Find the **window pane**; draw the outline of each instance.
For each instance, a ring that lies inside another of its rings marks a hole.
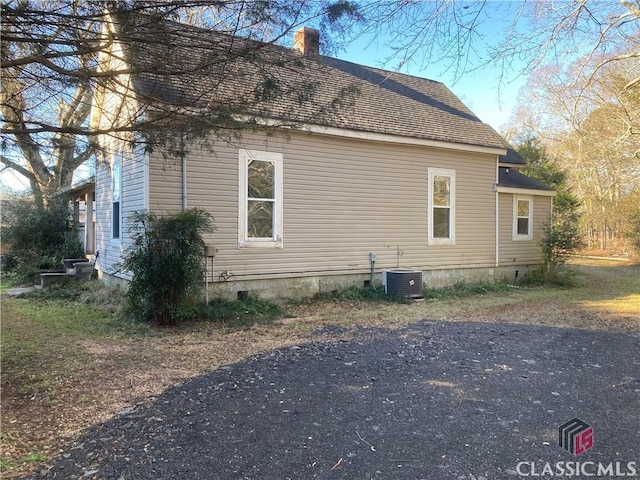
[[[273,202],[256,201],[248,200],[248,217],[247,234],[249,238],[273,238]]]
[[[120,238],[120,202],[113,202],[112,207],[112,238],[116,239]]]
[[[450,177],[446,176],[437,176],[437,175],[433,177],[434,186],[433,184],[433,202],[434,206],[450,206]]]
[[[450,238],[450,217],[449,219],[450,209],[448,208],[433,208],[433,230],[434,228],[433,237],[436,238]]]
[[[522,217],[528,217],[529,215],[529,201],[523,200],[518,200],[518,212],[517,216]]]
[[[275,162],[270,162],[253,160],[249,160],[248,165],[248,198],[261,198],[274,199],[274,180]]]
[[[113,168],[112,181],[112,189],[113,195],[112,197],[114,202],[120,200],[121,175],[121,165],[118,160],[114,160]]]
[[[529,235],[529,219],[527,218],[518,218],[517,221],[517,234],[520,235]]]

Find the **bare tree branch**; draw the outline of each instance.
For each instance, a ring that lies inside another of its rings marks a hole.
[[[7,157],[3,155],[0,155],[0,162],[5,165],[5,167],[16,171],[27,179],[31,181],[36,181],[36,178],[34,174],[21,165],[11,160]]]

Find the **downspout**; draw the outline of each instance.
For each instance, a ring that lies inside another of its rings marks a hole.
[[[183,154],[182,161],[182,209],[183,211],[187,209],[187,186],[186,163],[186,159],[184,155]]]
[[[184,135],[185,134],[181,133],[180,139],[181,145],[180,143],[180,148],[182,163],[181,173],[182,177],[182,203],[181,201],[183,211],[187,209],[187,181],[186,158],[184,140]]]
[[[499,267],[499,194],[498,190],[499,178],[499,156],[496,156],[496,169],[494,189],[495,195],[495,268]]]

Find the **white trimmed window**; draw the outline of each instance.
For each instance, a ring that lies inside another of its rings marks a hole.
[[[118,150],[114,154],[112,168],[112,218],[112,240],[118,240],[121,238],[122,226],[122,197],[121,193],[122,187],[122,152]]]
[[[428,168],[428,245],[455,245],[455,170],[446,169]]]
[[[283,156],[279,153],[240,149],[239,154],[239,222],[238,243],[239,247],[272,247],[281,248],[283,243]]]
[[[533,211],[533,198],[529,196],[514,196],[513,211],[513,241],[532,240],[533,236],[533,223],[532,219]]]

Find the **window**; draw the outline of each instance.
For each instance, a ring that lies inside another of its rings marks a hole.
[[[114,155],[113,159],[112,174],[112,238],[115,240],[119,240],[121,236],[121,198],[122,176],[122,153],[118,150]]]
[[[429,182],[428,187],[428,208],[429,212],[428,227],[429,231],[428,238],[428,245],[455,245],[455,170],[444,169],[428,168],[428,175]]]
[[[283,247],[282,235],[283,215],[283,159],[282,154],[249,150],[240,150],[239,155],[239,247]]]
[[[514,196],[513,213],[513,241],[524,240],[530,240],[533,238],[532,231],[532,223],[533,199],[530,197]]]

